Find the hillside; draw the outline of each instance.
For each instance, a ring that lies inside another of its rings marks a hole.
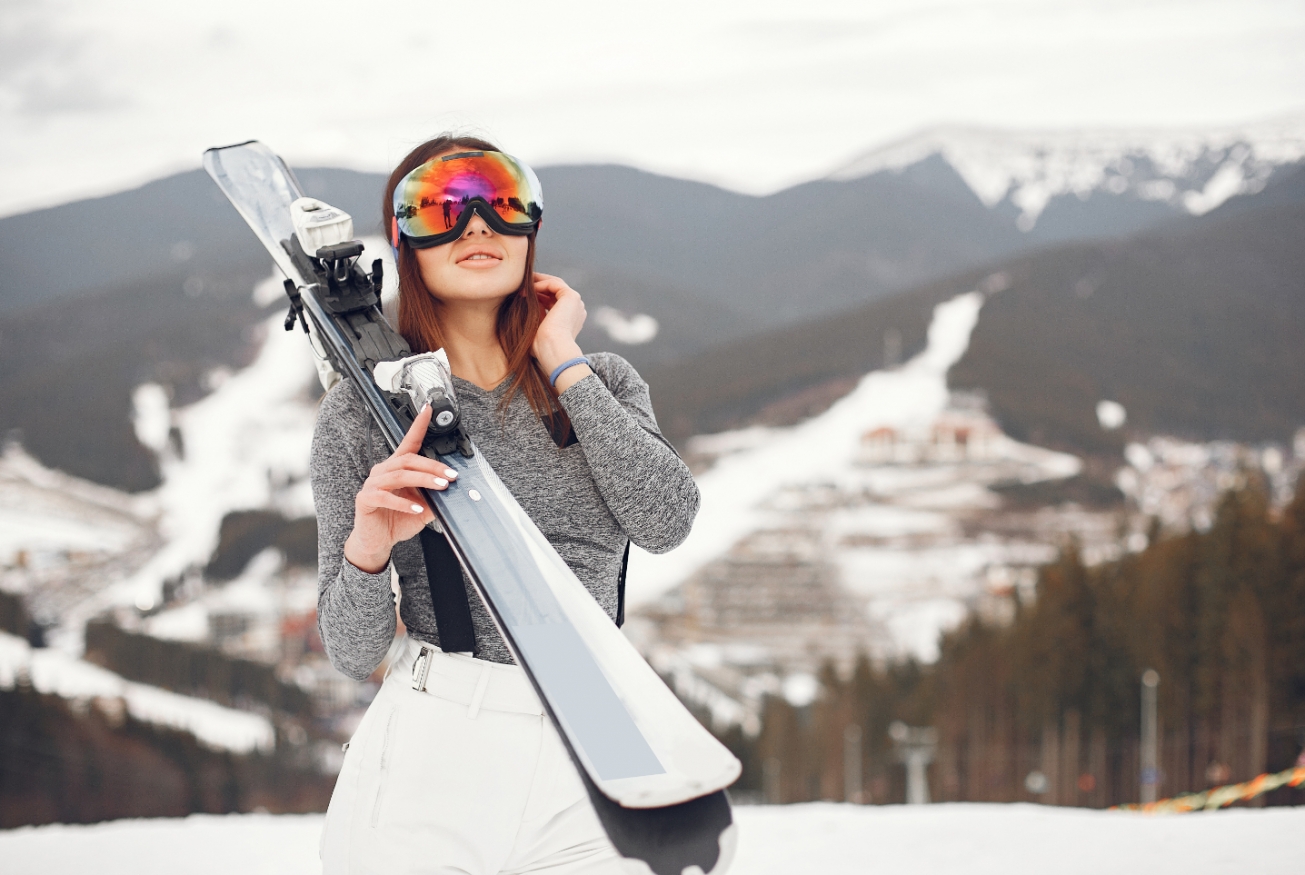
[[[150,488],[159,482],[158,462],[137,440],[131,423],[132,391],[142,382],[157,381],[170,387],[173,405],[190,403],[208,392],[206,377],[213,368],[244,366],[258,347],[254,331],[262,310],[252,302],[249,290],[266,275],[263,265],[223,272],[218,280],[211,273],[197,296],[184,292],[185,274],[171,273],[79,299],[74,306],[63,300],[0,318],[0,435],[17,437],[32,454],[49,466],[108,485],[134,491]]]
[[[1111,452],[1123,437],[1101,431],[1094,409],[1102,398],[1121,402],[1130,415],[1123,433],[1168,433],[1190,438],[1285,442],[1305,421],[1305,225],[1305,205],[1271,207],[1202,223],[1187,232],[1145,237],[1125,244],[1066,247],[1010,264],[1011,289],[992,298],[967,353],[951,374],[954,387],[985,389],[997,418],[1015,438],[1092,453]]]
[[[1030,283],[1096,283],[1099,277],[1061,276],[1120,256],[1122,274],[1072,321],[1111,300],[1119,283],[1160,283],[1123,255],[1134,243],[1097,243],[1028,256],[1051,239],[1103,240],[1158,224],[1188,227],[1191,211],[1203,211],[1238,191],[1265,190],[1215,209],[1204,219],[1270,207],[1269,196],[1289,205],[1300,200],[1283,178],[1301,140],[1290,126],[1276,133],[1191,135],[1180,143],[1180,160],[1160,160],[1172,144],[1081,140],[1040,151],[1044,136],[965,132],[923,136],[870,155],[841,173],[760,198],[613,165],[553,167],[541,170],[549,201],[538,266],[564,276],[585,295],[592,317],[579,340],[586,349],[614,349],[650,374],[666,426],[678,439],[762,416],[763,421],[788,422],[820,409],[849,388],[851,378],[918,351],[931,306],[996,270],[1028,263]],[[174,406],[204,394],[206,373],[249,360],[249,330],[264,314],[246,293],[269,273],[266,255],[205,175],[194,170],[126,192],[0,220],[0,433],[15,431],[42,462],[109,484],[139,491],[158,483],[155,461],[132,435],[128,398],[140,382],[157,381],[170,388]],[[1080,445],[1094,426],[1079,407],[1054,414],[1054,428],[1016,410],[1021,385],[991,372],[1008,351],[995,349],[961,363],[958,380],[988,381],[1014,432]],[[359,234],[376,232],[381,175],[311,167],[298,172],[306,189],[352,212]],[[622,342],[610,322],[638,314],[657,320],[654,337]],[[1186,433],[1220,433],[1174,411],[1164,414]],[[1011,330],[984,319],[977,350],[992,330],[998,346]],[[1022,223],[1034,191],[1043,192],[1035,225]],[[1258,263],[1242,262],[1257,283]],[[1010,298],[1028,294],[1020,279]],[[1181,254],[1161,247],[1155,258]]]
[[[953,387],[984,389],[999,422],[1015,438],[1091,454],[1115,454],[1125,433],[1163,431],[1202,439],[1283,440],[1305,420],[1305,223],[1305,201],[1291,195],[1301,187],[1300,171],[1260,194],[1240,198],[1202,218],[1177,221],[1162,231],[1121,240],[1066,244],[1004,261],[804,325],[744,339],[647,373],[661,419],[675,439],[780,415],[792,419],[804,396],[819,406],[847,389],[849,379],[885,363],[885,336],[897,335],[903,358],[921,347],[927,314],[939,300],[987,282],[987,289],[1007,288],[990,296],[967,353],[949,374]],[[1123,433],[1104,433],[1095,420],[1095,406],[1102,398],[1120,401],[1130,413]]]

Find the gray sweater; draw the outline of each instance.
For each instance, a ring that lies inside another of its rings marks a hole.
[[[573,384],[559,397],[575,432],[576,442],[560,449],[519,391],[504,411],[499,406],[507,381],[490,392],[454,377],[463,423],[481,452],[523,508],[602,607],[614,618],[617,610],[617,582],[627,539],[650,552],[666,552],[687,538],[700,498],[690,472],[659,432],[646,384],[628,362],[613,353],[589,354],[595,374]],[[399,613],[410,635],[438,646],[438,635],[419,538],[395,544],[389,567],[374,575],[360,570],[343,558],[343,545],[353,527],[356,496],[371,468],[391,455],[387,445],[352,386],[345,380],[327,393],[321,405],[312,444],[310,471],[319,529],[318,631],[334,668],[360,681],[370,675],[385,657],[396,630],[390,566],[397,572],[400,590]],[[465,577],[479,658],[507,664],[513,660],[486,610]]]

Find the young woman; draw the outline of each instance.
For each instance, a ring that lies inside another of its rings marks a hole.
[[[392,573],[407,637],[348,747],[327,816],[321,847],[325,873],[594,873],[618,871],[617,854],[604,835],[577,775],[523,672],[514,662],[487,612],[464,578],[475,636],[472,652],[443,652],[419,532],[433,518],[416,488],[444,490],[455,472],[416,453],[431,414],[425,410],[392,455],[352,387],[345,381],[328,392],[320,408],[310,467],[319,525],[319,628],[329,659],[339,671],[360,680],[372,675],[391,647],[396,628]],[[413,150],[389,176],[383,209],[397,254],[399,285],[398,328],[415,352],[447,351],[465,429],[515,497],[602,607],[616,619],[619,577],[629,541],[655,553],[671,549],[686,537],[698,507],[698,493],[690,473],[658,431],[646,385],[627,362],[612,353],[582,354],[575,339],[586,318],[583,300],[562,279],[532,270],[543,200],[533,171],[481,139],[441,136]],[[432,664],[422,689],[412,681],[412,663],[424,650]]]

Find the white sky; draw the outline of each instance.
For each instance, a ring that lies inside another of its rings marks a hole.
[[[1252,121],[1305,111],[1305,4],[1298,0],[925,0],[713,3],[658,0],[654,3],[536,2],[457,3],[407,0],[223,0],[213,3],[141,0],[0,0],[0,215],[117,190],[197,164],[204,147],[259,137],[295,163],[388,169],[412,144],[451,125],[472,127],[535,164],[607,159],[759,193],[823,174],[870,147],[943,122],[1019,128],[1202,126]]]

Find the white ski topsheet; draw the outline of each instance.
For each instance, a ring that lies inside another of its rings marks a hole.
[[[462,475],[447,491],[431,493],[450,536],[517,658],[533,679],[580,764],[605,796],[627,808],[655,808],[682,802],[728,787],[741,772],[740,762],[691,715],[609,619],[478,452],[469,459],[456,454],[444,458]],[[256,233],[284,273],[301,286],[306,284],[280,243],[293,233],[289,205],[303,193],[280,159],[259,142],[205,152],[204,165]],[[398,431],[397,421],[381,428]]]
[[[476,516],[471,505],[481,506],[499,524],[506,522],[513,527],[512,539],[529,553],[498,573],[482,573],[482,583],[519,656],[546,697],[558,723],[586,770],[604,794],[627,808],[659,807],[685,801],[729,786],[741,772],[740,762],[687,711],[600,607],[502,483],[480,453],[471,458],[445,457],[473,476],[460,475],[455,487],[435,496],[450,507],[449,519],[460,545],[473,551],[484,545],[479,537],[457,537],[459,524]],[[477,502],[468,493],[478,479],[486,488]],[[491,548],[506,554],[518,547],[499,543]]]
[[[301,285],[305,283],[281,244],[295,234],[290,205],[304,194],[283,160],[258,140],[246,143],[206,150],[202,164],[266,248],[283,274]]]

